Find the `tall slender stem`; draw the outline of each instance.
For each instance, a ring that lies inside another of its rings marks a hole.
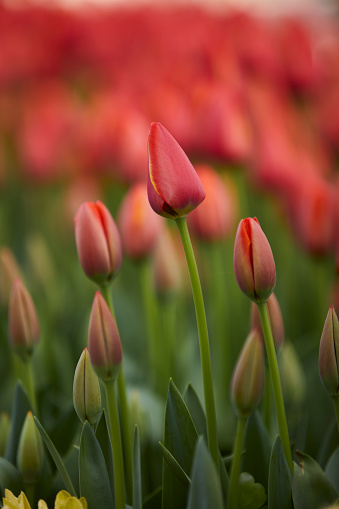
[[[123,363],[122,361],[120,372],[117,379],[118,393],[121,427],[121,435],[123,446],[123,455],[124,461],[127,502],[132,504],[133,496],[133,473],[132,440],[132,433],[126,387],[124,372],[123,367]],[[112,313],[113,317],[115,317],[114,307],[110,290],[108,286],[106,286],[101,288],[102,293]]]
[[[289,438],[288,428],[287,423],[283,397],[280,377],[277,359],[274,344],[266,303],[259,303],[258,306],[264,335],[267,354],[275,403],[276,412],[280,436],[285,457],[291,472],[293,475],[293,464]]]
[[[229,487],[227,502],[227,508],[232,509],[238,509],[238,499],[240,468],[241,458],[241,454],[244,438],[244,434],[247,418],[240,417],[238,418],[237,427],[234,448],[233,455],[233,459],[231,469]]]
[[[111,442],[112,446],[113,458],[114,482],[115,498],[115,509],[125,509],[125,487],[124,474],[122,449],[119,418],[118,411],[115,388],[115,381],[110,381],[105,383],[105,386],[108,410],[109,424]]]
[[[31,358],[27,360],[23,361],[24,371],[24,381],[27,392],[28,395],[31,402],[34,415],[38,415],[37,412],[37,402],[35,389],[33,375]]]
[[[272,395],[272,390],[271,377],[265,377],[265,382],[263,400],[262,410],[263,420],[269,435],[270,437],[271,435],[272,429],[271,401]]]
[[[217,427],[215,403],[212,375],[209,340],[205,310],[200,280],[196,262],[187,226],[186,217],[176,219],[185,253],[190,276],[195,308],[199,339],[202,374],[203,379],[204,395],[207,425],[208,443],[210,454],[219,473],[219,455],[218,450]]]

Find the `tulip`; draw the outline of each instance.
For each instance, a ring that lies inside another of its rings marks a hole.
[[[274,259],[269,243],[256,218],[248,218],[241,220],[235,238],[234,253],[234,269],[237,282],[240,288],[249,298],[258,303],[266,302],[273,291],[276,283],[276,275]]]
[[[44,461],[44,448],[42,439],[34,421],[33,414],[29,411],[25,419],[21,433],[17,453],[17,462],[18,468],[23,477],[24,481],[28,483],[35,483],[41,475]]]
[[[272,293],[269,298],[267,302],[267,309],[273,337],[273,340],[276,348],[280,348],[284,341],[284,326],[282,314],[280,308],[279,303],[274,293]],[[257,328],[260,332],[263,339],[264,337],[261,323],[260,314],[257,305],[252,301],[251,314],[251,328]]]
[[[87,509],[87,503],[84,497],[78,499],[72,496],[64,490],[61,490],[57,495],[55,502],[55,508],[60,509]],[[5,488],[5,495],[3,499],[3,509],[31,509],[31,507],[26,496],[24,492],[21,492],[19,496],[15,497],[13,493],[9,490]],[[38,509],[48,509],[46,502],[40,499],[38,502]]]
[[[121,268],[122,256],[122,250],[120,236],[116,224],[107,208],[101,201],[95,202],[84,202],[80,207],[75,218],[75,239],[80,263],[86,275],[99,285],[108,285]]]
[[[333,306],[330,306],[325,322],[320,342],[319,353],[319,371],[321,380],[325,388],[332,397],[337,397],[339,392],[338,354],[339,350],[339,321]]]
[[[91,363],[98,377],[104,381],[112,381],[116,379],[120,371],[122,359],[122,348],[119,334],[115,320],[105,300],[99,291],[97,291],[94,298],[90,317],[88,346]]]
[[[147,187],[146,183],[138,183],[129,189],[122,202],[118,214],[118,222],[124,251],[129,258],[136,259],[140,259],[149,256],[153,251],[163,226],[163,222],[159,216],[151,209],[147,197]]]
[[[97,422],[101,409],[101,395],[99,381],[91,365],[87,348],[85,348],[82,353],[76,367],[73,385],[73,401],[76,412],[82,423],[87,419],[92,426]]]
[[[11,345],[17,354],[25,360],[31,357],[34,348],[40,337],[38,319],[34,304],[27,290],[19,278],[15,278],[11,293],[9,307],[9,334]]]
[[[185,153],[180,146],[168,131],[159,123],[153,122],[150,127],[148,139],[148,153],[149,169],[147,186],[149,202],[154,211],[160,215],[168,218],[175,219],[184,217],[195,208],[204,200],[206,193],[194,168]]]

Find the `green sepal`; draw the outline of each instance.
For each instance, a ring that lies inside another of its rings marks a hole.
[[[138,426],[135,425],[133,445],[133,509],[142,509],[142,488],[141,469],[140,446],[140,442]]]
[[[212,459],[205,444],[205,439],[201,436],[198,440],[195,452],[191,476],[191,484],[188,499],[187,509],[223,509],[223,499],[219,476],[217,472]]]
[[[263,423],[260,415],[258,411],[255,411],[249,418],[246,427],[245,437],[243,449],[246,451],[242,458],[242,466],[241,470],[249,473],[255,478],[257,482],[263,485],[267,492],[268,485],[269,465],[271,453],[271,443],[266,428]]]
[[[279,435],[277,435],[273,444],[269,469],[268,492],[268,505],[269,509],[293,509],[292,488],[292,476],[285,457]]]
[[[17,449],[21,433],[22,427],[26,417],[28,411],[32,411],[32,406],[28,397],[20,381],[16,385],[15,390],[14,399],[11,416],[11,428],[6,448],[5,457],[8,461],[14,465],[16,465]]]
[[[164,445],[160,442],[159,443],[162,454],[164,459],[178,479],[181,480],[182,483],[189,488],[191,481],[190,479],[184,471],[177,461]]]
[[[5,489],[10,489],[8,490],[12,491],[17,497],[24,488],[22,476],[18,470],[14,465],[4,458],[0,458],[0,484],[1,498],[3,498],[5,493]]]
[[[186,404],[198,434],[199,435],[203,435],[207,442],[207,426],[205,413],[199,398],[194,388],[190,382],[186,388],[184,395],[184,400]]]
[[[241,472],[239,479],[239,509],[257,509],[261,507],[265,502],[267,498],[264,486],[260,483],[256,483],[252,475],[246,472]]]
[[[299,459],[299,465],[294,462],[294,472],[292,486],[292,492],[294,505],[295,509],[317,509],[330,505],[338,498],[338,494],[334,487],[324,472],[316,461],[309,456],[301,452],[297,452]]]

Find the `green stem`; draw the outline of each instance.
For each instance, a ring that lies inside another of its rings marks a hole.
[[[247,418],[239,417],[238,420],[235,441],[233,454],[233,458],[230,475],[229,489],[228,493],[227,504],[228,509],[238,509],[238,494],[240,470],[241,456],[242,448],[244,439],[244,435]]]
[[[38,415],[37,412],[37,402],[34,384],[32,365],[31,359],[26,359],[28,360],[23,361],[24,377],[24,382],[28,396],[32,405],[32,408],[34,415]]]
[[[130,421],[130,417],[127,394],[125,379],[123,365],[122,361],[120,372],[117,381],[121,428],[121,435],[123,447],[123,453],[125,472],[126,494],[128,503],[131,504],[133,499],[133,468],[132,445],[132,431]],[[111,293],[108,286],[105,286],[100,289],[112,313],[113,317],[115,317],[114,308]]]
[[[262,410],[263,420],[269,435],[270,436],[271,436],[272,426],[271,403],[272,391],[271,378],[266,376],[265,381],[263,400]]]
[[[338,430],[339,432],[339,398],[337,397],[332,397],[335,409],[337,424]]]
[[[207,425],[208,443],[210,454],[219,473],[219,459],[216,414],[212,375],[210,352],[207,324],[204,304],[200,280],[196,262],[187,226],[186,217],[176,219],[185,253],[190,276],[195,308],[198,331],[203,382]]]
[[[125,509],[125,489],[124,474],[122,449],[119,418],[118,411],[115,388],[115,381],[109,381],[105,383],[106,396],[108,411],[110,436],[111,440],[113,457],[114,482],[115,498],[115,509]]]
[[[288,428],[285,411],[282,391],[279,370],[274,344],[266,303],[257,303],[260,314],[261,321],[264,334],[266,348],[268,360],[275,403],[279,432],[285,456],[292,475],[293,475],[293,464],[289,438]]]

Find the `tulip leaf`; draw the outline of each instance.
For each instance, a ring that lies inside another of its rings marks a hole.
[[[187,386],[184,396],[184,399],[197,431],[198,435],[203,435],[207,441],[207,430],[206,417],[202,406],[199,398],[196,392],[191,383],[190,382]]]
[[[271,445],[269,437],[260,415],[258,411],[255,411],[249,418],[246,427],[244,446],[243,448],[245,451],[242,458],[242,470],[249,473],[261,484],[267,489],[268,485],[269,465],[271,453]]]
[[[23,481],[20,473],[14,465],[4,458],[0,458],[0,483],[1,499],[4,495],[5,489],[10,489],[8,490],[12,491],[17,497],[23,489]]]
[[[140,443],[138,426],[136,424],[134,433],[133,450],[133,509],[142,509],[142,493],[141,472],[140,444]]]
[[[77,494],[61,457],[48,435],[36,417],[33,417],[38,430],[57,468],[65,484],[67,491],[73,496],[77,497]]]
[[[339,492],[339,480],[338,476],[339,468],[339,447],[337,447],[331,456],[326,466],[325,472],[327,476],[332,483],[336,490]]]
[[[95,434],[102,451],[105,461],[109,479],[112,479],[111,486],[112,494],[114,494],[114,485],[113,466],[113,462],[112,447],[108,429],[108,424],[106,411],[107,410],[103,409],[95,431]]]
[[[191,476],[191,484],[188,499],[187,509],[223,509],[223,500],[220,482],[217,472],[212,459],[205,444],[205,439],[201,436],[198,440],[195,452]]]
[[[334,418],[330,424],[327,428],[322,440],[318,455],[317,456],[317,460],[319,464],[324,469],[332,453],[336,449],[338,442],[338,428],[336,419]]]
[[[105,459],[99,443],[88,421],[84,421],[80,440],[79,461],[79,477],[80,495],[86,498],[89,509],[94,509],[108,507],[114,507],[114,501],[112,493],[110,479],[107,470]]]
[[[253,476],[246,472],[242,472],[240,476],[239,481],[239,509],[257,509],[261,507],[264,503],[267,497],[265,492],[265,488],[260,484],[255,482]]]
[[[334,487],[324,472],[315,460],[309,456],[301,452],[297,452],[299,459],[299,465],[294,462],[294,472],[292,486],[292,492],[294,505],[295,509],[318,509],[324,506],[330,505],[337,499],[338,495]]]
[[[187,407],[181,395],[172,380],[170,380],[166,407],[165,418],[164,446],[172,455],[186,474],[191,471],[195,447],[198,435]],[[188,487],[184,484],[178,478],[166,461],[163,461],[163,481],[162,504],[162,509],[186,509],[187,498],[188,494]]]
[[[268,493],[268,505],[269,509],[293,509],[292,490],[292,476],[285,457],[279,435],[277,435],[273,445],[270,462],[269,470]]]
[[[66,455],[71,445],[72,445],[75,434],[79,428],[80,421],[74,409],[73,403],[71,404],[61,416],[53,427],[48,433],[51,440],[59,452],[61,456]]]
[[[177,477],[177,478],[183,482],[183,484],[189,487],[191,482],[190,479],[176,460],[167,448],[160,442],[159,443],[163,457],[167,464],[169,465],[173,472]]]
[[[5,458],[11,463],[15,465],[16,463],[17,452],[17,448],[19,441],[23,424],[26,417],[28,411],[32,411],[32,406],[26,393],[23,387],[20,382],[17,382],[15,390],[14,399],[11,417],[11,428],[9,436],[5,454]]]
[[[220,453],[219,455],[219,462],[220,478],[224,503],[225,508],[226,507],[229,485],[229,478],[224,461]]]
[[[147,496],[145,498],[143,502],[143,509],[159,509],[160,506],[161,508],[162,494],[162,489],[160,485],[158,488],[157,488]]]
[[[63,457],[63,462],[66,470],[70,478],[76,492],[79,493],[79,447],[74,446],[69,449],[68,454]],[[53,488],[56,493],[64,489],[65,489],[65,484],[61,476],[59,470],[54,478],[53,483]]]

